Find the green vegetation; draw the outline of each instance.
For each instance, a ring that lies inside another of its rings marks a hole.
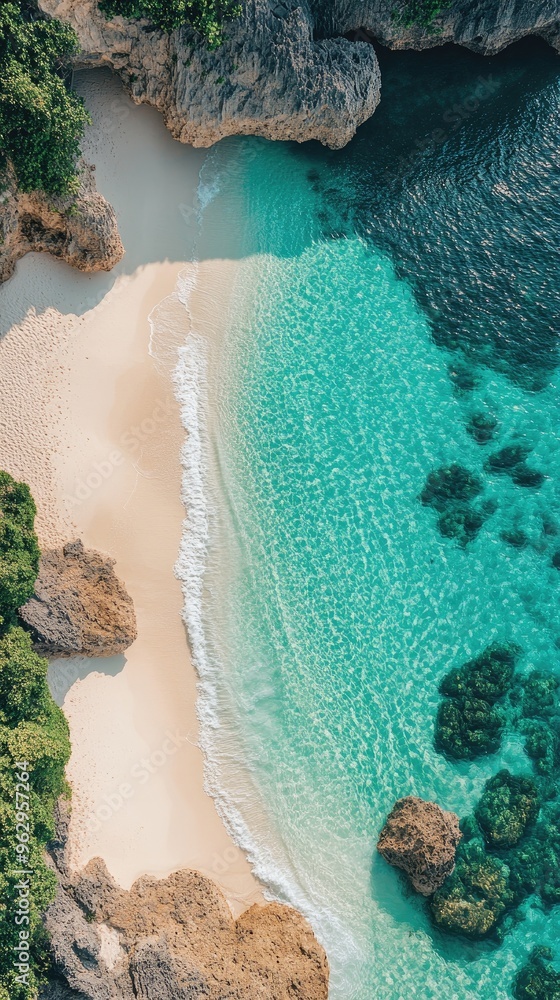
[[[76,165],[79,154],[79,145],[88,116],[80,98],[70,90],[66,82],[68,60],[77,47],[77,39],[71,28],[53,19],[48,20],[39,16],[34,3],[24,0],[11,0],[0,5],[0,169],[4,169],[8,160],[13,164],[19,186],[24,191],[43,190],[54,195],[72,194],[77,188]]]
[[[184,24],[189,24],[205,38],[210,48],[216,48],[222,41],[225,22],[239,16],[242,11],[241,5],[235,0],[100,0],[99,6],[102,12],[110,18],[121,16],[128,18],[146,18],[156,27],[166,32],[170,32]]]
[[[513,776],[506,770],[502,770],[487,782],[484,792],[475,810],[475,815],[489,848],[507,848],[516,845],[537,818],[540,807],[539,793],[536,785],[530,778]]]
[[[68,729],[64,715],[52,700],[46,683],[47,661],[34,653],[29,635],[15,624],[17,608],[31,595],[38,567],[39,551],[34,531],[35,506],[27,486],[16,482],[6,473],[0,472],[0,603],[2,618],[0,625],[0,1000],[32,1000],[47,966],[45,940],[40,916],[55,896],[55,876],[42,859],[44,847],[53,834],[53,813],[56,800],[66,789],[64,769],[70,753]]]
[[[475,659],[448,673],[441,682],[440,691],[444,698],[440,705],[436,719],[435,736],[436,749],[452,759],[473,759],[483,754],[494,753],[499,749],[504,725],[504,715],[494,706],[506,696],[511,686],[516,663],[521,651],[514,644],[492,644]]]
[[[513,994],[516,1000],[560,1000],[560,973],[550,964],[553,956],[551,950],[545,947],[540,947],[534,949],[527,964],[520,970],[513,985]]]
[[[435,30],[434,23],[437,19],[451,4],[451,0],[405,0],[403,9],[395,12],[395,19],[398,24],[406,28],[410,28],[416,26],[428,29]]]

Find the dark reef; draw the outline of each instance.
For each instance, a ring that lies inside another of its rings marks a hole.
[[[440,514],[437,523],[438,529],[444,537],[455,538],[463,548],[468,542],[474,539],[487,519],[494,511],[494,505],[490,502],[475,507],[472,502],[483,492],[483,481],[460,464],[454,463],[430,472],[419,498],[423,506],[431,507]]]
[[[453,759],[473,759],[484,754],[494,753],[499,749],[505,720],[502,712],[496,707],[496,703],[502,700],[510,689],[516,663],[521,651],[515,644],[493,644],[474,659],[448,673],[441,682],[440,693],[445,696],[438,710],[435,729],[435,744],[438,751]]]

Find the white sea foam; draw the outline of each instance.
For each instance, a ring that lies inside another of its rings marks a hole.
[[[213,643],[209,642],[205,626],[208,570],[213,526],[217,524],[219,499],[211,490],[210,444],[208,432],[210,352],[208,342],[194,327],[191,305],[200,275],[199,262],[194,261],[179,274],[176,291],[156,307],[150,317],[150,353],[158,367],[172,377],[175,394],[180,406],[185,438],[181,454],[182,470],[182,500],[185,510],[184,526],[175,571],[181,583],[184,600],[183,616],[188,631],[193,659],[199,677],[197,711],[200,723],[200,742],[205,762],[205,786],[231,836],[248,857],[269,898],[291,903],[309,918],[318,937],[332,951],[339,948],[342,961],[334,962],[335,968],[347,967],[349,959],[359,961],[359,951],[351,936],[335,915],[324,908],[313,906],[280,839],[271,828],[263,809],[259,793],[251,778],[250,762],[244,759],[241,739],[237,733],[239,722],[223,703],[227,682],[223,664],[217,662]],[[202,227],[204,212],[220,192],[220,172],[218,159],[209,155],[201,171],[195,206],[198,226]],[[346,996],[351,997],[346,980]]]

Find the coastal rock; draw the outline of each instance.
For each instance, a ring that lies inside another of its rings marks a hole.
[[[134,100],[160,109],[173,136],[195,146],[210,146],[223,137],[240,134],[301,141],[315,139],[332,148],[341,148],[351,139],[359,125],[372,115],[379,102],[381,81],[378,63],[371,42],[374,38],[392,48],[422,49],[453,42],[485,54],[495,53],[527,35],[538,35],[560,49],[560,17],[557,0],[512,0],[505,6],[501,0],[488,0],[474,5],[470,0],[454,0],[431,25],[406,27],[406,0],[338,0],[297,3],[293,0],[246,0],[241,17],[227,25],[223,45],[211,52],[188,26],[167,35],[152,28],[148,22],[117,18],[108,23],[100,14],[96,0],[39,0],[40,7],[47,13],[69,22],[77,33],[82,47],[77,66],[108,66],[119,73]],[[493,85],[490,69],[486,85]]]
[[[453,813],[444,811],[438,804],[409,796],[396,802],[379,837],[377,849],[389,863],[405,871],[416,891],[426,896],[434,893],[454,870],[456,849],[461,837],[458,817]]]
[[[289,907],[280,904],[254,905],[235,920],[223,895],[214,882],[194,871],[177,871],[162,881],[144,876],[127,892],[116,886],[101,859],[95,859],[78,875],[70,874],[63,860],[64,829],[49,860],[58,878],[58,895],[43,919],[51,941],[54,977],[41,993],[41,1000],[189,1000],[199,997],[218,1000],[327,1000],[329,975],[326,956],[303,917]]]
[[[147,21],[103,20],[95,0],[39,0],[42,10],[70,23],[78,35],[82,49],[78,59],[78,66],[109,66],[120,74],[134,100],[160,109],[172,134],[183,142],[204,148],[227,136],[242,134],[281,140],[317,140],[332,148],[341,148],[351,139],[359,125],[373,114],[380,98],[380,74],[375,52],[369,44],[338,37],[315,41],[311,14],[307,5],[288,0],[245,0],[243,15],[226,27],[224,42],[216,51],[209,51],[198,35],[186,26],[167,35],[151,28]]]
[[[80,656],[113,656],[124,652],[135,640],[137,633],[133,603],[113,569],[114,561],[94,551],[85,550],[81,541],[76,540],[59,549],[47,550],[42,553],[34,594],[19,613],[21,621],[31,632],[37,651],[49,657]]]
[[[560,11],[556,0],[486,0],[452,0],[430,24],[406,27],[407,0],[329,0],[328,4],[319,0],[310,0],[315,19],[315,29],[317,37],[328,37],[334,33],[349,34],[363,30],[383,44],[394,49],[425,49],[449,43],[455,43],[482,54],[494,54],[527,36],[539,36],[560,50]]]
[[[18,189],[13,170],[9,167],[0,179],[0,282],[7,280],[13,272],[16,262],[28,252],[46,252],[85,272],[109,270],[123,257],[124,250],[118,231],[115,214],[111,206],[96,190],[92,167],[82,162],[79,170],[80,187],[77,195],[65,199],[40,192],[24,193]]]

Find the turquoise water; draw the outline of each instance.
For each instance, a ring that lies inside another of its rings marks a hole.
[[[527,906],[526,917],[497,948],[447,938],[433,929],[421,903],[374,851],[377,835],[396,797],[420,794],[464,815],[472,809],[487,778],[503,766],[530,773],[519,737],[508,735],[499,754],[471,763],[449,763],[433,748],[433,727],[441,676],[495,640],[515,640],[525,651],[521,669],[558,667],[560,641],[559,574],[551,559],[560,546],[560,484],[558,335],[560,203],[560,84],[557,57],[545,47],[524,46],[492,62],[453,49],[430,55],[383,55],[383,108],[341,154],[249,140],[222,144],[207,165],[221,187],[204,214],[203,239],[222,231],[229,252],[240,258],[239,276],[223,349],[204,376],[215,416],[206,426],[206,479],[213,495],[203,527],[210,541],[202,590],[197,591],[204,626],[194,643],[203,677],[202,702],[210,779],[225,814],[273,894],[303,908],[328,951],[334,1000],[397,1000],[404,997],[493,1000],[510,996],[512,979],[534,943],[554,943],[560,931],[560,911]],[[465,548],[438,533],[435,514],[417,500],[430,470],[458,461],[483,477],[484,499],[496,509]],[[508,476],[492,476],[482,468],[490,451],[519,440],[532,448],[530,464],[547,476],[540,489],[517,487]],[[481,447],[465,430],[470,416],[482,411],[498,420],[495,442]],[[516,550],[500,534],[523,529],[529,544]],[[488,92],[473,98],[482,77]]]

